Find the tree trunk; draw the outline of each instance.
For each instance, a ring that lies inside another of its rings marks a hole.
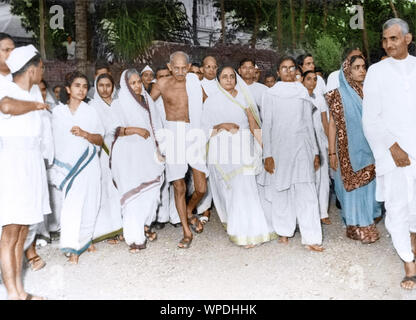
[[[308,4],[308,0],[303,0],[302,9],[302,15],[300,31],[299,39],[300,43],[303,43],[305,33],[306,23],[306,19]]]
[[[323,2],[323,30],[325,31],[327,27],[328,10],[328,7],[327,0],[322,0]]]
[[[261,7],[262,5],[261,0],[257,0],[256,2],[255,9],[255,23],[251,41],[251,46],[254,50],[255,49],[257,41],[258,31],[259,33],[260,19],[260,15]]]
[[[45,0],[40,0],[39,3],[39,13],[40,33],[39,42],[40,46],[40,53],[43,60],[46,60],[45,40]]]
[[[278,49],[281,50],[282,48],[283,31],[282,30],[282,13],[281,0],[277,0],[277,10],[276,14],[277,18],[277,41]]]
[[[193,0],[192,15],[192,19],[193,35],[193,39],[194,45],[198,45],[200,44],[198,40],[198,5],[197,0]]]
[[[393,13],[395,17],[395,18],[399,18],[399,15],[394,4],[393,0],[388,1],[390,2],[390,5],[392,9]]]
[[[221,0],[220,4],[221,16],[221,35],[222,43],[225,44],[226,42],[226,33],[225,8],[225,0]]]
[[[87,58],[88,46],[87,42],[88,36],[88,30],[87,26],[88,22],[88,0],[75,0],[75,14],[76,44],[76,48],[77,70],[85,74],[87,73]]]
[[[291,27],[292,35],[292,48],[293,50],[296,49],[296,34],[295,17],[293,4],[293,0],[289,0],[290,8]]]

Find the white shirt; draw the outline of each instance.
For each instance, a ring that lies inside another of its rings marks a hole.
[[[69,44],[70,43],[66,42],[63,43],[67,50],[67,59],[70,60],[74,60],[75,58],[76,43],[77,42],[73,41]]]
[[[201,82],[201,86],[203,87],[204,91],[208,97],[218,92],[218,89],[217,82],[215,79],[211,80],[204,78]]]
[[[248,89],[249,88],[251,93],[255,100],[255,102],[257,105],[260,111],[261,111],[262,107],[262,103],[263,95],[269,88],[266,86],[262,84],[257,82],[254,82],[250,85],[248,85]]]
[[[338,88],[339,88],[339,78],[340,70],[336,70],[330,74],[327,80],[326,90],[326,94],[327,93]]]
[[[416,58],[412,56],[408,55],[406,59],[398,60],[392,58],[388,58],[373,65],[369,69],[364,84],[363,117],[363,126],[365,134],[375,157],[377,175],[381,176],[395,169],[396,166],[389,150],[392,145],[397,142],[403,150],[407,152],[411,158],[416,159],[416,92],[415,88],[416,70]]]

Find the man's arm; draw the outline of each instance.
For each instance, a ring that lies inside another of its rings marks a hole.
[[[157,82],[152,85],[152,89],[150,94],[154,102],[155,100],[155,103],[160,96],[161,96],[161,91],[160,86]],[[163,80],[158,80],[161,81]]]
[[[3,114],[12,115],[17,116],[15,115],[20,115],[25,114],[29,112],[40,110],[45,110],[43,109],[49,110],[49,106],[43,103],[37,102],[17,100],[9,97],[4,97],[4,98],[0,100],[0,110]]]

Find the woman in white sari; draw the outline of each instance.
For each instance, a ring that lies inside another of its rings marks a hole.
[[[77,264],[79,256],[86,250],[93,251],[92,239],[100,203],[101,193],[101,175],[98,151],[103,142],[104,129],[95,109],[83,102],[88,92],[88,78],[80,72],[73,72],[67,80],[66,88],[70,97],[67,105],[60,104],[53,109],[52,123],[55,151],[54,165],[50,172],[52,181],[63,193],[63,201],[61,215],[61,231],[60,244],[62,251],[68,255],[70,263]]]
[[[150,227],[155,217],[160,198],[160,189],[163,183],[163,177],[164,165],[159,159],[158,145],[155,136],[155,130],[161,127],[157,122],[159,118],[152,99],[143,88],[139,73],[134,69],[130,69],[123,72],[120,82],[119,98],[112,103],[111,110],[117,114],[119,121],[111,151],[110,164],[114,181],[119,193],[123,219],[123,231],[126,242],[130,247],[130,252],[135,253],[146,248],[146,240],[152,241],[156,239],[156,233],[150,231]]]
[[[100,209],[98,215],[93,237],[93,242],[95,243],[106,240],[111,244],[117,244],[122,237],[122,222],[120,200],[118,192],[114,185],[112,178],[111,170],[109,166],[109,158],[111,145],[114,140],[114,134],[118,124],[118,120],[114,112],[111,111],[111,104],[113,100],[114,92],[114,80],[110,74],[102,74],[96,78],[95,86],[96,90],[94,94],[94,98],[89,104],[95,108],[105,129],[104,142],[100,153],[101,177],[101,196]]]
[[[204,104],[203,120],[203,126],[209,137],[208,167],[210,171],[211,183],[216,185],[211,189],[219,192],[213,192],[214,205],[221,207],[219,215],[222,222],[225,226],[231,241],[237,245],[250,248],[273,239],[277,236],[270,232],[261,204],[255,177],[262,165],[261,155],[262,149],[260,123],[257,107],[243,81],[231,67],[223,67],[218,74],[218,84],[219,92],[209,97]]]

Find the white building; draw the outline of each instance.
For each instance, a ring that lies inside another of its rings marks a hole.
[[[216,16],[216,9],[213,4],[213,0],[197,0],[197,16],[198,14],[197,24],[198,40],[201,46],[209,47],[214,45],[219,38],[220,34],[221,22]],[[185,7],[189,22],[192,26],[193,6],[193,0],[181,0]]]

